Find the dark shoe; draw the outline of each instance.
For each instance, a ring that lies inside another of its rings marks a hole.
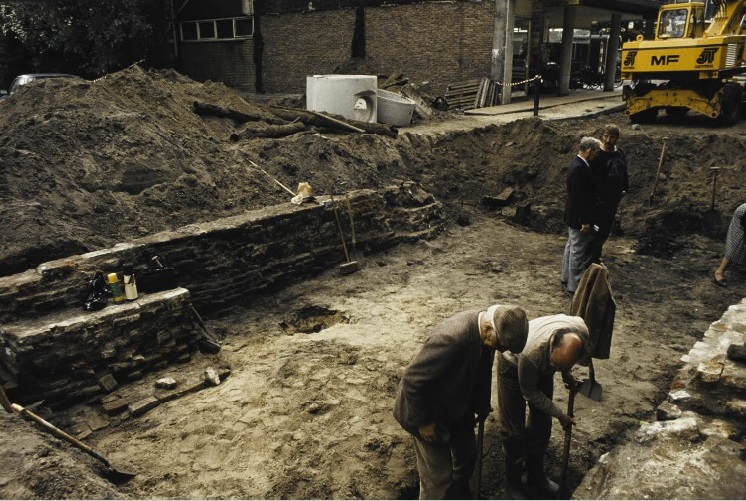
[[[467,482],[462,480],[460,481],[457,480],[452,483],[447,490],[445,497],[445,499],[460,500],[470,499],[474,499],[473,495],[471,491],[470,487]]]
[[[505,473],[506,477],[505,486],[505,491],[507,499],[520,500],[528,499],[522,477],[522,473],[524,462],[518,459],[514,456],[507,456],[505,463]]]
[[[575,291],[571,291],[565,290],[564,293],[566,296],[573,297],[575,293]]]
[[[718,280],[716,276],[713,274],[712,278],[714,283],[719,286],[722,287],[726,287],[727,285],[727,281],[726,283],[725,279]]]
[[[518,500],[523,500],[528,499],[525,489],[525,487],[522,482],[513,482],[507,481],[505,488],[505,492],[507,499]]]
[[[559,489],[558,484],[547,477],[544,472],[543,456],[529,456],[527,459],[527,482],[526,480],[527,492],[531,499],[556,499]]]
[[[531,498],[534,499],[555,499],[559,491],[559,487],[557,483],[545,476],[534,483],[529,483],[527,487]]]

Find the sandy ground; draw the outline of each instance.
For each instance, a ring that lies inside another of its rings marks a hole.
[[[113,463],[138,472],[130,482],[116,486],[103,480],[97,461],[38,431],[17,416],[2,415],[0,494],[5,498],[414,498],[418,493],[412,442],[390,414],[401,373],[435,322],[461,309],[506,302],[522,305],[531,317],[568,311],[569,301],[559,285],[559,269],[565,237],[562,223],[563,171],[581,134],[598,134],[607,120],[625,125],[620,143],[630,157],[633,189],[621,208],[624,235],[612,235],[604,254],[618,305],[611,359],[596,363],[597,376],[604,388],[604,401],[597,404],[578,398],[569,481],[574,486],[600,455],[628,439],[641,421],[650,420],[667,390],[680,359],[727,306],[744,297],[746,273],[734,268],[727,290],[714,286],[709,278],[722,253],[723,230],[704,227],[702,218],[710,203],[709,166],[727,165],[716,199],[725,219],[741,201],[746,126],[716,130],[694,120],[679,126],[664,121],[633,131],[619,114],[566,122],[544,122],[534,119],[467,132],[423,128],[395,139],[360,136],[309,135],[222,146],[217,133],[231,130],[224,123],[193,121],[201,137],[191,143],[146,118],[138,131],[131,122],[103,148],[120,163],[127,143],[133,156],[148,129],[192,152],[190,172],[174,174],[167,167],[179,164],[180,154],[159,153],[159,172],[146,166],[142,145],[127,167],[129,175],[103,207],[148,207],[175,214],[174,224],[284,200],[264,179],[244,176],[243,186],[256,186],[255,197],[230,192],[229,176],[239,174],[206,159],[256,158],[287,185],[308,178],[321,193],[347,179],[349,188],[381,186],[399,179],[415,179],[445,203],[448,230],[434,241],[401,246],[384,254],[367,256],[361,272],[341,277],[334,268],[319,277],[289,286],[225,317],[207,320],[225,339],[219,359],[231,365],[232,374],[219,385],[158,406],[142,416],[115,422],[84,439]],[[80,217],[44,218],[42,205],[24,209],[20,197],[8,200],[16,214],[4,210],[4,229],[26,221],[26,231],[39,236],[35,224],[54,235],[57,224],[69,230],[71,248],[109,245],[121,235],[86,234]],[[521,227],[481,204],[481,196],[499,192],[506,186],[515,186],[520,199],[533,201],[533,217]],[[482,495],[502,497],[502,458],[493,418],[487,420]],[[21,148],[21,136],[6,134],[2,147],[6,179],[21,177],[9,165],[27,167],[29,154],[42,155],[32,142]],[[140,234],[163,229],[163,212],[136,219],[126,223]],[[548,472],[558,478],[563,435],[556,426],[549,451]],[[664,136],[669,151],[653,204],[648,203]],[[60,426],[72,425],[79,407],[55,414],[39,406],[38,411]],[[94,177],[76,185],[78,190],[106,179],[105,164],[87,163]],[[198,357],[191,364],[172,368],[152,377],[201,370],[206,361]],[[21,252],[6,246],[2,256],[7,270],[17,266]],[[223,213],[199,189],[203,182],[215,192]],[[186,199],[202,201],[179,213],[175,203]],[[48,183],[62,186],[68,179],[54,173]],[[176,78],[160,83],[176,96]],[[33,184],[4,189],[28,194]],[[91,224],[107,210],[91,210]],[[565,390],[557,387],[557,398],[564,406]],[[153,186],[137,192],[135,182]],[[6,131],[19,125],[3,122]]]

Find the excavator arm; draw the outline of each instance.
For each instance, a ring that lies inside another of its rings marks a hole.
[[[709,27],[706,32],[707,37],[717,36],[740,35],[742,31],[743,18],[746,13],[746,0],[711,0],[711,3],[717,7],[716,13]]]

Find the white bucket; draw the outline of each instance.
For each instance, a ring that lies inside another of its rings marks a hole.
[[[378,122],[398,126],[405,126],[410,124],[415,106],[415,101],[395,93],[381,89],[377,89],[378,113]]]

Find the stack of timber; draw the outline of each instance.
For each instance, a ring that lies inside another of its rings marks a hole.
[[[499,103],[500,91],[500,85],[496,82],[488,78],[464,81],[448,85],[445,95],[449,110],[454,110],[459,109],[466,110],[494,106]]]

